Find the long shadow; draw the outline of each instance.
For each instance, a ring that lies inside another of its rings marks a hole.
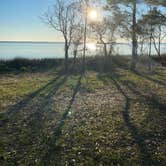
[[[134,74],[138,74],[137,75],[142,77],[148,80],[158,84],[161,85],[166,86],[166,83],[163,82],[157,79],[152,78],[148,76],[137,71],[135,71]]]
[[[20,102],[14,106],[7,112],[8,120],[3,123],[2,121],[3,134],[3,138],[7,137],[9,133],[5,131],[7,126],[7,130],[10,131],[10,135],[14,138],[10,140],[10,145],[9,149],[13,148],[12,145],[19,153],[22,148],[24,148],[23,153],[24,151],[28,152],[28,148],[26,148],[31,146],[32,140],[36,140],[34,139],[37,138],[41,137],[43,126],[45,120],[43,119],[42,119],[45,112],[47,112],[47,114],[52,111],[51,104],[52,102],[53,104],[52,98],[56,93],[60,86],[62,86],[67,79],[68,75],[63,75],[59,74],[55,79],[51,81],[47,84],[24,99]],[[27,143],[27,140],[25,145],[23,142],[22,137],[19,137],[23,134],[30,138]],[[27,110],[23,111],[23,109],[27,107],[28,109],[28,115],[19,115],[19,113],[23,112],[23,114]],[[43,96],[38,95],[39,93],[44,91],[45,95]],[[36,102],[33,101],[29,109],[29,106],[30,102],[34,99],[38,101]],[[26,123],[26,127],[22,125]],[[10,162],[14,162],[12,158]]]
[[[48,141],[48,144],[49,148],[44,157],[42,158],[41,163],[45,163],[43,164],[46,165],[50,162],[55,164],[53,165],[60,165],[61,163],[61,157],[60,152],[61,154],[61,148],[56,145],[56,143],[60,136],[61,136],[63,127],[65,123],[65,121],[69,114],[70,112],[72,115],[71,108],[75,100],[77,94],[80,88],[81,84],[81,80],[83,76],[83,73],[82,73],[79,78],[75,87],[73,90],[72,97],[71,95],[71,100],[70,100],[65,112],[63,114],[59,124],[55,130],[55,131],[52,138]]]
[[[40,99],[39,103],[36,104],[37,108],[34,113],[31,114],[27,119],[28,122],[29,120],[31,124],[34,124],[38,121],[38,122],[42,122],[40,121],[42,118],[43,113],[42,115],[42,113],[47,111],[47,115],[48,114],[50,113],[48,112],[52,110],[51,105],[52,102],[53,104],[52,98],[56,93],[60,86],[62,86],[66,81],[68,76],[66,75],[58,81],[56,83],[52,84],[52,86],[49,90],[48,94],[46,95],[41,99]],[[43,125],[38,125],[38,130],[40,130],[40,127]],[[38,123],[40,124],[42,123]],[[31,126],[33,125],[29,125]]]
[[[129,113],[131,102],[132,102],[132,98],[130,98],[130,96],[122,89],[120,85],[116,79],[117,78],[113,75],[109,75],[111,76],[109,77],[113,82],[120,93],[124,96],[125,100],[125,105],[123,113],[123,118],[126,125],[132,136],[139,148],[140,149],[141,161],[140,161],[142,166],[147,166],[147,165],[149,166],[157,163],[152,159],[152,158],[149,152],[148,151],[147,147],[144,141],[144,139],[141,134],[139,134],[138,130],[135,125],[131,122],[130,117],[130,111]]]
[[[133,71],[131,71],[129,67],[128,61],[130,61],[126,58],[124,57],[120,57],[118,58],[116,57],[112,59],[112,62],[114,65],[115,70],[117,68],[119,68],[123,70],[129,70],[135,74],[148,80],[158,84],[161,85],[166,86],[166,83],[160,80],[156,79],[153,78],[148,76],[147,74],[143,74],[138,71],[139,70]]]
[[[31,103],[32,100],[38,96],[41,92],[45,90],[49,87],[52,86],[62,77],[63,73],[61,70],[56,77],[56,78],[52,80],[34,92],[24,98],[13,106],[12,106],[5,112],[1,114],[1,116],[0,126],[4,125],[10,120],[10,116],[11,118],[12,116],[17,114],[21,111],[27,106]],[[3,115],[4,118],[2,118]]]
[[[22,100],[15,105],[10,108],[9,109],[6,113],[9,114],[22,109],[23,108],[34,98],[41,92],[45,90],[45,89],[53,84],[62,76],[63,72],[61,72],[63,71],[59,72],[55,79],[52,80],[45,85],[40,88],[34,92],[27,96]]]
[[[154,160],[152,158],[148,151],[148,150],[144,141],[144,139],[141,134],[139,134],[137,129],[132,122],[131,122],[129,113],[131,101],[133,100],[127,95],[123,89],[122,91],[122,89],[116,80],[112,77],[112,79],[117,88],[125,98],[125,108],[123,112],[123,117],[126,124],[129,130],[132,135],[132,136],[139,147],[140,148],[141,158],[142,159],[141,163],[143,166],[145,165],[149,165],[156,164]]]
[[[150,105],[148,106],[152,106],[152,107],[160,110],[161,112],[166,113],[166,104],[160,102],[157,96],[153,94],[146,95],[140,92],[143,91],[138,89],[137,90],[137,85],[134,83],[130,81],[121,81],[122,84],[126,86],[129,90],[139,97],[139,100],[144,103]]]

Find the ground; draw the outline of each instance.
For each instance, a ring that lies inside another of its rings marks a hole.
[[[155,70],[145,72],[141,70],[141,66],[137,66],[140,70],[133,72],[128,69],[124,64],[115,62],[113,70],[108,72],[104,72],[92,70],[88,70],[83,74],[65,74],[56,69],[43,72],[22,72],[17,74],[13,73],[6,74],[4,73],[0,75],[0,131],[1,135],[0,144],[0,165],[77,165],[94,166],[98,165],[102,166],[109,165],[162,165],[166,165],[166,105],[166,68],[159,66],[155,67]]]

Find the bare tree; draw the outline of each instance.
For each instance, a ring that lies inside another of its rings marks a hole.
[[[163,16],[160,16],[160,19],[159,16],[156,20],[156,24],[154,29],[154,33],[152,35],[153,43],[156,51],[159,57],[161,56],[161,45],[162,41],[166,38],[166,30],[165,32],[166,22],[165,24],[166,20]]]
[[[139,44],[138,48],[139,50],[140,56],[142,56],[146,53],[144,52],[145,50],[144,46],[149,40],[149,48],[148,52],[149,52],[148,54],[150,58],[151,54],[151,46],[152,40],[151,36],[152,32],[151,33],[152,29],[151,26],[148,25],[148,27],[146,27],[143,20],[141,18],[139,21],[138,19],[137,26],[137,36]],[[147,51],[147,48],[146,49]]]
[[[57,31],[59,31],[62,33],[65,43],[65,48],[64,46],[65,54],[65,70],[67,73],[68,67],[69,49],[69,48],[71,45],[73,34],[75,26],[75,22],[76,18],[75,9],[77,2],[70,1],[70,2],[63,0],[56,0],[55,4],[52,8],[52,9],[47,11],[42,18],[44,21]]]
[[[75,25],[75,30],[74,31],[72,40],[73,48],[74,62],[74,67],[75,67],[77,55],[78,53],[78,49],[79,47],[82,43],[83,38],[83,34],[84,28],[83,30],[83,25],[79,24],[78,23],[76,27]]]
[[[106,34],[108,30],[108,26],[107,21],[105,18],[102,22],[99,22],[91,23],[91,26],[93,31],[96,35],[99,43],[100,43],[104,46],[103,47],[104,56],[107,56],[107,45],[108,41],[106,37]]]
[[[142,27],[142,33],[144,33],[148,35],[150,40],[150,43],[149,54],[151,54],[151,48],[152,42],[153,42],[155,50],[160,58],[161,50],[161,44],[164,39],[165,39],[166,35],[165,26],[166,28],[166,20],[164,16],[162,15],[160,11],[159,11],[155,8],[151,9],[145,16],[144,14],[142,18],[139,22]]]
[[[136,19],[137,5],[137,1],[135,0],[133,0],[132,5],[132,56],[131,69],[134,70],[135,70],[136,66],[137,58],[137,39],[136,30],[137,26]]]
[[[99,22],[92,24],[93,31],[96,33],[98,40],[102,45],[103,43],[103,51],[105,56],[111,55],[113,51],[113,46],[116,42],[117,34],[120,32],[118,31],[120,26],[123,21],[124,18],[122,16],[119,12],[115,12],[111,15],[107,16],[105,16],[101,22]],[[109,51],[107,47],[107,46],[109,46]]]
[[[136,32],[137,22],[136,18],[137,10],[137,3],[139,3],[139,0],[115,0],[117,1],[113,0],[107,0],[109,6],[110,6],[123,5],[129,9],[128,11],[130,11],[131,21],[130,20],[131,28],[130,26],[131,31],[130,34],[132,41],[132,57],[131,66],[131,70],[135,70],[136,69],[137,55],[137,36]]]

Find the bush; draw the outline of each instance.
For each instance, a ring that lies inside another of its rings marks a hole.
[[[25,72],[34,71],[40,71],[47,70],[51,68],[57,67],[61,65],[62,65],[62,64],[64,60],[62,59],[35,59],[29,60],[31,59],[15,58],[17,59],[10,60],[4,61],[6,60],[1,60],[0,63],[0,72],[17,71],[27,71]]]
[[[9,67],[5,64],[4,63],[0,63],[0,70],[1,72],[10,71]]]

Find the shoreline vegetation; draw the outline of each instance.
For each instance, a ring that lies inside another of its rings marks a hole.
[[[161,64],[161,59],[155,58],[151,61],[152,63],[151,70],[149,70],[148,61],[143,60],[139,60],[136,67],[136,71],[131,71],[130,68],[131,59],[123,56],[111,56],[106,58],[98,57],[86,57],[85,73],[81,72],[82,59],[77,58],[74,66],[73,59],[69,59],[69,69],[67,73],[64,72],[64,59],[44,59],[38,60],[16,59],[9,61],[0,61],[0,131],[1,135],[0,144],[0,165],[4,166],[9,165],[111,165],[149,165],[157,165],[164,166],[166,163],[166,157],[165,152],[166,148],[165,125],[166,116],[165,112],[166,108],[166,67]],[[164,55],[162,60],[166,61]]]
[[[0,73],[15,71],[13,72],[20,71],[35,71],[40,69],[47,70],[56,66],[58,67],[60,66],[62,67],[64,63],[64,58],[47,58],[35,59],[17,58],[13,58],[15,59],[0,60]],[[146,65],[151,58],[153,61],[162,65],[162,66],[166,66],[166,55],[164,54],[159,57],[156,55],[154,55],[150,58],[147,56],[141,56],[137,58],[142,62],[143,62],[143,60]],[[88,63],[90,62],[95,63],[100,60],[102,64],[104,60],[102,59],[106,57],[100,56],[92,56],[86,58]],[[118,57],[124,59],[131,59],[131,55],[119,56],[121,55],[116,55],[108,57],[108,59],[111,59],[111,57],[115,58]],[[69,63],[72,67],[74,59],[73,58],[69,58]],[[77,63],[79,63],[81,65],[82,58],[77,58]],[[72,68],[71,66],[70,68]],[[93,61],[95,62],[92,62]]]

